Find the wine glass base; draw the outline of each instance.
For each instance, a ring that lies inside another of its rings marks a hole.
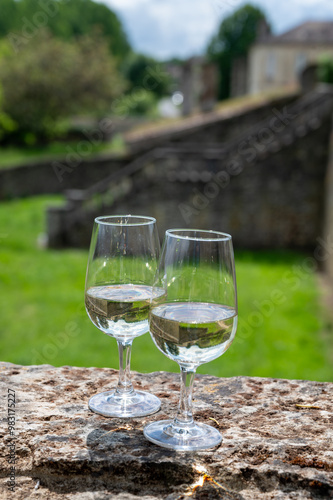
[[[127,418],[134,417],[140,417],[152,414],[156,412],[160,409],[161,403],[159,399],[152,394],[141,391],[135,391],[130,394],[121,396],[113,391],[109,391],[100,393],[90,398],[88,405],[90,409],[94,412],[104,416],[111,417]]]
[[[151,423],[144,428],[144,436],[150,441],[158,445],[163,447],[180,451],[184,451],[201,450],[213,448],[220,444],[222,440],[222,436],[218,430],[208,425],[200,423],[196,423],[192,424],[188,427],[175,425],[173,420],[163,420]]]

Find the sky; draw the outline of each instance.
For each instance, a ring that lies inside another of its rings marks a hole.
[[[118,15],[122,21],[129,40],[135,50],[162,60],[174,57],[184,58],[203,53],[213,35],[215,34],[222,19],[244,4],[244,0],[97,0],[112,8]],[[281,33],[307,20],[333,20],[333,0],[254,0],[248,2],[263,9],[275,33]]]

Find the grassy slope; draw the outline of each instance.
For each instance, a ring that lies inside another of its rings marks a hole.
[[[38,248],[36,242],[38,234],[44,231],[45,206],[60,200],[55,197],[40,197],[0,204],[0,344],[1,360],[23,364],[46,363],[57,365],[102,366],[118,367],[116,342],[100,332],[91,324],[83,308],[83,293],[87,255],[87,251],[69,250],[63,251],[43,250]],[[224,376],[243,375],[309,379],[316,380],[333,380],[330,362],[332,348],[323,335],[324,324],[321,318],[318,302],[318,292],[314,275],[301,269],[306,256],[289,252],[242,252],[237,254],[237,271],[240,321],[236,341],[222,357],[200,368],[198,372]],[[159,370],[178,371],[177,365],[158,352],[147,334],[134,341],[132,369],[144,372]]]

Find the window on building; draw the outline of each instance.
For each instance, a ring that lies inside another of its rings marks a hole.
[[[266,79],[269,80],[274,80],[276,73],[276,54],[273,52],[269,52],[267,57],[266,64]]]

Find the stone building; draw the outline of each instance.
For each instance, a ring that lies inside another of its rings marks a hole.
[[[276,36],[268,34],[260,37],[256,43],[251,47],[248,58],[247,85],[247,92],[251,94],[280,89],[287,86],[297,86],[302,78],[307,90],[311,90],[316,81],[316,68],[320,59],[323,55],[330,55],[333,59],[333,22],[326,22],[310,21],[300,25],[283,34]]]

